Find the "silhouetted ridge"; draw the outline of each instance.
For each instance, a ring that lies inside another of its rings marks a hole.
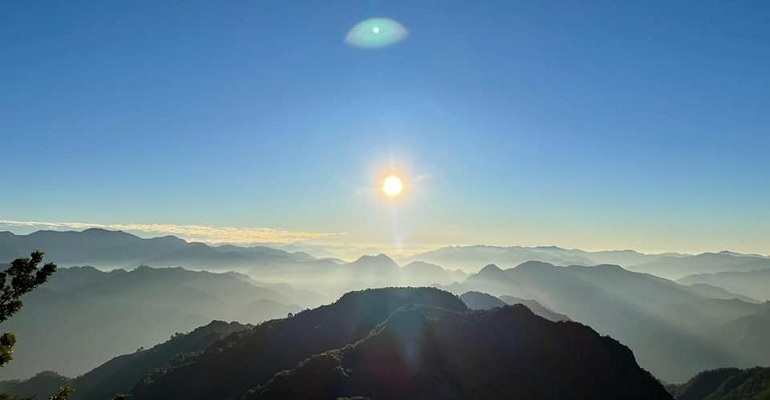
[[[252,330],[235,334],[209,347],[206,352],[189,364],[168,370],[138,385],[134,392],[137,399],[193,399],[236,398],[249,388],[263,383],[279,371],[295,367],[299,362],[315,354],[344,346],[366,337],[372,329],[385,320],[396,310],[405,306],[421,305],[461,312],[468,310],[460,299],[450,293],[432,288],[387,288],[362,290],[345,294],[335,303],[299,313],[289,318],[265,322]]]
[[[471,309],[476,310],[484,310],[507,305],[504,301],[494,296],[484,293],[476,291],[468,291],[460,296],[461,300]]]
[[[726,368],[701,372],[683,385],[669,385],[669,389],[677,400],[765,400],[770,398],[770,368],[754,368],[743,370],[735,368]]]
[[[670,395],[652,376],[637,365],[630,350],[608,337],[601,337],[588,327],[572,322],[554,323],[538,317],[523,305],[499,307],[488,311],[461,312],[422,306],[404,307],[394,313],[362,340],[350,346],[315,355],[292,369],[278,374],[265,384],[250,391],[243,399],[301,399],[320,400],[356,397],[378,399],[490,399],[517,398],[532,400],[548,399],[639,400],[671,399]]]
[[[525,306],[531,310],[534,313],[539,316],[554,322],[561,321],[568,321],[572,320],[568,316],[553,311],[543,306],[538,302],[534,300],[523,299],[510,296],[501,296],[500,299],[506,303],[512,305],[520,304]]]
[[[2,394],[7,394],[16,396],[20,399],[44,399],[64,385],[70,379],[52,371],[43,371],[26,380],[14,380],[0,381],[0,398],[2,398]]]
[[[252,328],[252,325],[245,325],[235,322],[213,321],[208,324],[198,328],[187,334],[176,334],[169,340],[152,348],[117,357],[103,364],[91,371],[73,380],[70,384],[75,390],[71,400],[99,400],[110,399],[117,394],[129,392],[136,383],[152,372],[184,364],[198,356],[205,349],[213,343],[231,334]]]
[[[60,231],[42,230],[26,235],[4,234],[0,236],[0,262],[7,262],[25,255],[35,249],[45,249],[47,256],[56,260],[60,266],[89,265],[111,267],[131,267],[142,264],[158,266],[182,265],[188,267],[224,268],[243,267],[255,268],[290,267],[302,267],[306,262],[318,267],[329,266],[329,262],[323,262],[280,250],[264,247],[211,246],[201,243],[188,242],[173,236],[167,236],[144,239],[126,232],[109,230],[98,228],[91,228],[83,231]]]
[[[551,269],[556,267],[552,264],[548,263],[539,261],[528,261],[523,263],[522,263],[515,267],[516,270],[520,272],[527,271],[537,271],[543,269]]]
[[[504,271],[496,265],[494,264],[489,264],[480,270],[478,274],[481,275],[491,276],[503,273]]]

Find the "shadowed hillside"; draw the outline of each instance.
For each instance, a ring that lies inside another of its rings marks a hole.
[[[509,296],[501,296],[500,298],[481,292],[470,291],[465,293],[460,296],[461,300],[471,309],[476,310],[486,310],[497,307],[520,304],[524,305],[534,313],[539,316],[552,321],[569,321],[568,317],[562,314],[556,313],[544,307],[540,304],[533,300],[527,300]]]
[[[185,363],[198,355],[211,344],[233,333],[251,328],[252,326],[231,322],[214,321],[187,334],[177,334],[167,341],[146,350],[141,350],[117,357],[74,379],[70,379],[51,372],[44,372],[24,381],[10,381],[0,382],[0,393],[6,393],[25,398],[45,399],[62,385],[67,384],[75,390],[69,398],[73,400],[95,400],[112,399],[115,395],[130,392],[134,385],[150,373]]]
[[[539,262],[528,262],[506,270],[490,264],[461,284],[448,287],[457,294],[472,290],[481,291],[498,296],[509,296],[533,300],[552,310],[557,310],[576,321],[587,324],[603,334],[609,334],[633,349],[641,365],[666,381],[681,381],[704,369],[731,366],[747,367],[756,364],[758,356],[749,356],[739,343],[742,338],[752,343],[770,332],[763,322],[767,305],[705,297],[701,292],[655,276],[628,271],[618,266],[605,265],[589,267],[574,266],[561,267]],[[722,334],[736,324],[746,328],[739,335]],[[742,346],[755,352],[757,348]],[[770,362],[770,358],[763,358],[762,362]]]
[[[635,399],[643,400],[670,399],[669,393],[650,374],[638,367],[630,350],[609,338],[599,336],[591,329],[576,323],[554,323],[536,316],[524,306],[518,305],[473,312],[460,312],[424,307],[412,307],[399,310],[363,340],[341,349],[313,356],[294,369],[279,373],[263,386],[252,391],[245,399],[315,399],[320,400],[346,398],[390,399],[486,399],[517,398],[533,400],[604,399],[612,400]]]
[[[228,336],[233,333],[251,329],[252,326],[231,322],[214,321],[207,325],[196,329],[189,333],[176,335],[164,343],[156,345],[149,349],[117,357],[73,380],[69,383],[75,390],[72,400],[90,400],[111,399],[113,395],[121,393],[128,393],[136,383],[152,372],[184,364],[196,357],[211,344]]]
[[[200,356],[187,365],[177,367],[147,379],[133,393],[137,399],[167,399],[178,398],[191,399],[236,398],[251,387],[267,381],[273,375],[282,370],[295,367],[297,363],[315,354],[347,345],[365,337],[375,327],[401,306],[420,304],[456,311],[468,310],[455,295],[432,288],[392,288],[388,289],[374,289],[348,293],[333,304],[302,312],[290,318],[266,322],[251,330],[233,335],[211,346]]]
[[[743,370],[735,368],[720,369],[702,372],[684,384],[678,385],[669,385],[668,388],[677,400],[770,400],[770,368],[754,368]]]
[[[68,382],[69,378],[60,375],[51,371],[43,371],[26,380],[14,380],[0,381],[0,394],[10,394],[25,399],[29,398],[42,399],[46,398]]]

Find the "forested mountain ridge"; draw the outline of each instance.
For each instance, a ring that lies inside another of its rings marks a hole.
[[[770,368],[756,368],[743,370],[735,368],[727,368],[702,372],[683,384],[677,385],[668,385],[667,387],[677,400],[770,400]]]
[[[609,337],[601,337],[588,327],[572,322],[551,322],[537,316],[524,306],[516,305],[471,312],[453,311],[424,306],[405,307],[397,311],[362,340],[339,349],[314,355],[293,369],[278,373],[265,384],[251,390],[244,399],[297,399],[320,400],[346,398],[389,399],[479,399],[524,398],[533,400],[560,399],[622,400],[626,399],[653,400],[671,398],[661,384],[647,372],[638,367],[630,350]]]

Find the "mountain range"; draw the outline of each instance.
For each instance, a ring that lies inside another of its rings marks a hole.
[[[347,293],[334,303],[250,327],[232,323],[213,322],[188,334],[180,334],[155,347],[118,357],[67,383],[76,389],[74,400],[96,400],[127,392],[136,400],[181,398],[190,399],[394,399],[409,398],[454,399],[474,398],[581,399],[672,399],[664,388],[651,374],[638,366],[631,351],[612,338],[600,336],[589,327],[570,321],[555,322],[539,317],[520,304],[479,311],[469,310],[457,296],[434,288],[385,288]]]
[[[566,249],[554,246],[523,247],[519,246],[455,246],[445,247],[412,256],[413,260],[429,262],[452,268],[459,268],[469,272],[476,271],[483,265],[494,264],[506,267],[512,267],[528,261],[539,261],[561,266],[574,265],[590,266],[607,264],[620,265],[629,270],[651,274],[670,279],[678,279],[692,274],[731,271],[750,271],[762,269],[770,269],[770,257],[751,254],[743,254],[727,251],[715,253],[704,253],[695,255],[674,253],[656,254],[646,254],[631,250],[607,251],[598,251],[592,252],[575,249]]]
[[[748,297],[764,301],[770,301],[770,269],[763,269],[754,271],[709,273],[690,275],[679,280],[679,283],[708,285],[720,287],[735,293],[739,293]]]
[[[180,266],[189,269],[200,269],[216,271],[238,271],[249,275],[263,282],[290,282],[293,287],[304,287],[326,294],[328,299],[335,298],[347,291],[374,286],[447,284],[464,279],[467,274],[458,270],[448,270],[438,265],[424,262],[412,262],[402,267],[386,255],[363,256],[352,262],[329,258],[315,258],[303,252],[291,252],[264,246],[243,247],[227,245],[223,246],[211,246],[201,243],[188,242],[172,236],[145,239],[125,232],[92,228],[82,231],[39,231],[26,235],[18,235],[8,232],[0,232],[0,263],[27,256],[34,250],[45,250],[47,258],[54,261],[61,267],[90,265],[104,269],[131,268],[142,265],[157,267]]]
[[[216,273],[186,270],[181,268],[160,268],[140,267],[129,271],[121,269],[106,272],[90,267],[61,268],[42,286],[24,298],[24,310],[4,323],[3,329],[16,333],[18,338],[13,362],[3,367],[3,378],[26,377],[46,369],[54,370],[68,376],[76,376],[115,356],[160,342],[176,332],[185,332],[216,319],[254,323],[283,316],[324,301],[322,297],[303,291],[293,290],[282,285],[262,285],[239,273]]]
[[[337,299],[342,293],[372,287],[403,286],[435,286],[456,293],[472,309],[488,310],[521,303],[538,315],[553,321],[575,320],[619,340],[633,350],[640,364],[666,382],[682,382],[700,371],[729,366],[743,368],[770,363],[770,349],[763,343],[770,332],[770,304],[758,301],[760,285],[747,286],[750,280],[761,282],[765,270],[689,276],[677,282],[614,265],[564,266],[531,260],[505,270],[491,264],[472,274],[424,260],[415,260],[403,266],[384,254],[363,256],[351,263],[261,247],[212,246],[190,243],[172,237],[144,239],[125,233],[93,229],[80,232],[39,232],[28,235],[0,234],[0,254],[9,255],[47,244],[68,262],[92,261],[133,263],[148,259],[185,261],[179,254],[202,254],[193,264],[199,269],[213,259],[217,273],[179,268],[156,268],[143,266],[128,270],[120,268],[107,272],[91,267],[61,268],[50,281],[25,298],[24,312],[9,320],[6,327],[20,335],[15,362],[4,368],[4,377],[27,377],[45,369],[75,377],[119,354],[129,353],[215,320],[235,320],[247,324],[281,317]],[[632,251],[589,252],[548,247],[533,248],[473,246],[450,248],[460,261],[493,256],[515,260],[514,255],[560,257],[590,262],[594,258],[635,263],[633,268],[644,269],[656,262],[661,266],[679,260],[706,260],[704,269],[725,268],[744,269],[746,259],[762,263],[765,257],[727,252],[691,256],[678,254],[648,255]],[[260,258],[255,265],[230,268],[222,260],[233,255],[240,259]],[[739,286],[721,278],[744,276]],[[688,261],[676,268],[693,270]],[[235,269],[249,274],[220,271]],[[48,253],[47,259],[60,262]],[[164,372],[159,379],[169,379]],[[441,249],[432,255],[445,254]]]
[[[485,293],[473,291],[469,291],[461,295],[460,298],[466,305],[469,309],[476,310],[488,310],[494,308],[520,304],[525,306],[535,314],[541,317],[554,322],[571,320],[565,315],[557,313],[543,306],[539,303],[533,300],[520,299],[512,296],[502,296],[499,298]]]
[[[319,274],[330,272],[338,273],[342,260],[328,257],[316,258],[301,250],[309,246],[278,244],[246,247],[229,245],[217,246],[191,242],[172,236],[145,239],[125,232],[93,228],[82,231],[39,231],[25,235],[17,235],[10,232],[0,232],[0,263],[28,255],[31,251],[41,249],[61,266],[75,266],[90,265],[105,268],[134,267],[139,265],[162,266],[182,266],[187,268],[237,270],[259,275],[260,280],[291,280],[299,284],[316,281]],[[447,272],[447,279],[456,280],[469,272],[477,272],[481,266],[491,264],[512,267],[527,261],[538,261],[559,265],[581,265],[585,266],[609,264],[620,265],[629,270],[653,274],[669,279],[679,279],[689,275],[720,272],[736,272],[770,269],[770,257],[726,251],[691,255],[678,253],[646,254],[631,250],[603,251],[588,251],[550,246],[525,247],[521,246],[489,246],[478,245],[445,247],[415,255],[406,261],[420,261],[433,266],[421,265],[419,269],[428,270],[438,267]],[[311,246],[314,254],[329,254],[317,246]],[[431,279],[441,279],[439,275],[433,274]]]
[[[289,252],[265,246],[244,247],[236,246],[211,246],[201,243],[189,242],[173,236],[165,236],[146,239],[124,232],[92,228],[81,231],[38,231],[25,235],[17,235],[10,232],[0,232],[0,261],[10,261],[17,258],[28,256],[32,250],[44,250],[49,258],[56,261],[61,266],[76,266],[89,265],[108,268],[125,267],[134,267],[140,265],[165,266],[184,266],[189,268],[232,269],[243,267],[287,267],[301,268],[310,262],[314,267],[336,265],[335,259],[320,260],[301,252]]]
[[[562,267],[540,262],[526,262],[516,267],[503,270],[495,265],[489,265],[463,282],[445,287],[457,294],[473,291],[483,292],[500,297],[505,296],[534,300],[548,309],[590,326],[601,333],[610,335],[633,349],[641,365],[667,382],[682,382],[702,370],[728,366],[750,366],[770,363],[770,354],[757,349],[767,348],[758,339],[770,334],[770,325],[766,324],[770,304],[760,304],[733,299],[711,298],[702,291],[648,274],[637,273],[612,265]]]

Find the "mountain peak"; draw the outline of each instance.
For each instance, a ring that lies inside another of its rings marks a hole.
[[[132,234],[119,230],[111,230],[100,228],[89,228],[82,231],[81,234],[88,235],[95,235],[112,236],[119,237],[117,236],[126,237],[134,237],[139,238]]]
[[[336,302],[331,305],[332,307],[336,306],[344,308],[357,304],[372,306],[380,304],[387,304],[389,308],[399,304],[408,305],[424,305],[458,311],[463,311],[467,309],[464,303],[456,296],[448,292],[438,289],[429,287],[419,288],[393,288],[368,289],[346,293]],[[360,309],[360,305],[355,308]]]
[[[496,265],[494,264],[489,264],[480,270],[478,274],[481,275],[498,274],[503,272],[503,270]]]
[[[363,255],[353,262],[356,262],[374,260],[389,261],[396,262],[384,253],[378,253],[380,254],[372,255]]]
[[[517,271],[522,271],[539,270],[547,268],[553,268],[556,266],[549,263],[538,261],[526,261],[526,262],[519,264],[516,268]]]
[[[350,264],[360,268],[378,268],[395,269],[399,268],[398,264],[392,259],[388,256],[381,253],[376,255],[364,255],[359,258]]]

